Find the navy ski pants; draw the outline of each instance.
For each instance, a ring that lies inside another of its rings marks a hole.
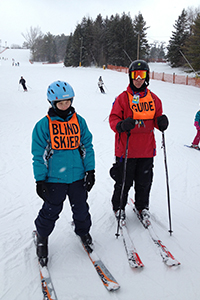
[[[126,173],[126,177],[123,195],[122,198],[121,208],[124,209],[127,203],[128,193],[134,181],[135,197],[135,205],[138,210],[144,209],[149,207],[149,195],[152,183],[153,175],[153,158],[128,158],[127,160]],[[120,207],[120,203],[122,184],[124,165],[124,159],[122,160],[118,157],[116,157],[117,167],[118,168],[117,172],[119,172],[120,176],[117,176],[116,182],[114,186],[114,190],[112,198],[113,211],[117,211]]]
[[[89,211],[89,207],[87,201],[87,192],[84,186],[84,180],[80,180],[70,184],[60,183],[45,183],[45,194],[43,198],[45,200],[41,209],[35,221],[36,228],[38,232],[42,237],[46,237],[50,235],[54,228],[56,220],[58,219],[61,212],[63,208],[63,204],[67,196],[68,196],[72,211],[73,215],[73,219],[75,226],[75,233],[80,236],[82,236],[88,233],[90,229],[91,225],[91,217]]]

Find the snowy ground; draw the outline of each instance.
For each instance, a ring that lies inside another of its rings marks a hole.
[[[98,300],[102,299],[125,300],[196,300],[200,298],[200,262],[199,258],[200,248],[200,233],[199,229],[200,209],[199,193],[200,193],[199,168],[200,152],[184,147],[184,144],[190,144],[196,133],[193,123],[195,113],[199,110],[200,89],[194,87],[151,80],[149,88],[162,99],[164,111],[168,116],[170,121],[169,129],[165,133],[171,202],[173,235],[169,236],[166,184],[163,153],[161,146],[161,133],[156,130],[157,148],[157,155],[155,159],[154,178],[150,202],[153,225],[158,236],[180,262],[181,266],[172,269],[165,265],[146,231],[138,221],[129,206],[127,206],[127,221],[131,236],[145,266],[142,270],[132,270],[128,264],[121,237],[115,239],[116,225],[110,202],[114,183],[109,174],[109,170],[114,160],[114,134],[108,125],[108,116],[115,97],[126,88],[128,81],[127,74],[95,68],[65,68],[61,65],[52,65],[32,64],[28,63],[29,55],[28,50],[7,50],[0,56],[9,58],[0,60],[1,104],[0,117],[1,122],[0,137],[1,142],[0,151],[0,181],[1,206],[0,215],[0,300],[9,300],[42,299],[38,269],[34,246],[31,236],[35,219],[42,202],[35,192],[35,184],[32,172],[32,160],[30,149],[32,129],[37,121],[46,114],[49,106],[46,100],[46,90],[48,85],[55,80],[66,80],[73,86],[76,94],[74,104],[77,111],[85,118],[92,133],[96,158],[96,183],[89,195],[89,202],[93,223],[91,231],[95,244],[96,251],[122,287],[116,292],[110,293],[103,286],[95,270],[70,227],[71,213],[67,199],[62,213],[50,238],[50,251],[49,268],[59,300]],[[176,73],[164,64],[150,64],[151,71]],[[97,81],[101,74],[106,85],[106,94],[102,96],[97,87]],[[17,83],[22,75],[26,78],[29,91],[25,94]],[[12,67],[12,58],[21,63],[19,67]],[[133,196],[132,190],[129,196]]]

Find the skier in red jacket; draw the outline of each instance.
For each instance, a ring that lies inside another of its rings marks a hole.
[[[153,176],[153,158],[156,154],[156,146],[154,132],[155,127],[163,132],[168,126],[168,118],[162,112],[162,104],[159,98],[146,87],[149,85],[149,66],[144,60],[137,60],[132,62],[129,68],[129,77],[130,83],[125,91],[120,94],[115,100],[109,118],[110,127],[115,133],[115,150],[116,162],[110,170],[111,177],[115,180],[114,190],[112,198],[112,206],[117,219],[119,216],[119,211],[121,219],[125,219],[125,207],[127,203],[128,193],[134,181],[135,197],[135,208],[142,219],[149,217],[149,197]],[[126,149],[127,135],[130,131],[126,169],[126,175],[123,195],[121,200],[121,192],[123,180],[124,161]]]

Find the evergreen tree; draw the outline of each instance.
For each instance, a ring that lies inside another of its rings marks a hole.
[[[34,61],[45,61],[45,54],[43,52],[43,38],[37,38],[34,44],[34,56],[32,55],[31,59]]]
[[[127,15],[126,16],[124,12],[123,14],[120,21],[121,35],[120,33],[121,45],[121,50],[123,51],[121,55],[121,65],[124,66],[128,67],[133,59],[132,60],[133,55],[133,51],[135,44],[136,37],[135,39],[133,24],[130,14]]]
[[[147,35],[146,30],[150,27],[146,27],[146,23],[141,13],[139,13],[137,17],[136,15],[135,18],[133,22],[134,31],[136,40],[135,42],[134,53],[134,60],[137,59],[146,59],[148,56],[150,47],[148,44],[148,42],[146,36]]]
[[[109,51],[109,25],[110,21],[107,16],[105,20],[104,19],[103,35],[103,65],[106,65],[108,63]]]
[[[200,5],[198,8],[190,7],[188,7],[186,11],[187,15],[188,23],[189,27],[190,35],[192,34],[193,27],[195,19],[197,18],[199,13],[200,13]]]
[[[67,66],[71,65],[74,66],[88,66],[95,60],[93,54],[91,50],[93,46],[93,22],[90,18],[86,19],[85,16],[82,20],[81,24],[77,25],[73,35],[69,38],[68,44],[67,46],[64,64]]]
[[[42,45],[43,54],[45,58],[44,60],[50,63],[54,63],[57,62],[57,57],[56,46],[54,38],[54,36],[49,32],[44,36],[43,41],[43,47]]]
[[[169,45],[167,47],[168,52],[167,53],[167,58],[170,63],[172,67],[179,67],[184,65],[185,61],[180,51],[184,48],[186,41],[189,37],[190,33],[190,28],[188,23],[187,12],[183,9],[181,14],[178,18],[178,19],[173,26],[175,29],[175,31],[172,31],[172,36],[169,41]]]
[[[66,52],[64,60],[64,64],[66,67],[71,66],[73,66],[74,59],[73,52],[73,37],[72,33],[71,33],[68,39],[67,47],[66,48]]]
[[[199,13],[194,21],[194,25],[192,27],[192,33],[188,40],[184,49],[187,56],[187,58],[195,71],[200,71],[200,54],[199,56],[200,50],[200,13]]]
[[[75,67],[79,66],[79,65],[82,60],[83,44],[82,29],[80,24],[79,23],[76,27],[76,28],[73,35],[71,34],[68,41],[64,63],[65,66],[75,66]]]
[[[93,35],[93,42],[92,53],[94,53],[95,59],[94,57],[95,65],[100,66],[104,65],[106,62],[105,46],[106,42],[106,27],[102,17],[101,14],[99,14],[94,22]]]
[[[120,66],[129,66],[131,62],[132,58],[131,57],[133,53],[133,49],[135,44],[134,32],[132,22],[130,15],[125,15],[125,13],[123,13],[121,18],[117,13],[115,16],[111,16],[107,26],[107,30],[108,52],[108,63]]]
[[[110,64],[116,65],[120,65],[119,60],[119,55],[122,54],[120,46],[120,40],[118,39],[119,27],[120,17],[117,13],[115,16],[111,15],[110,19],[107,25],[107,29],[108,53],[108,59],[107,63]]]
[[[89,66],[95,64],[95,57],[92,51],[93,47],[94,38],[93,29],[94,31],[93,20],[90,18],[83,18],[81,25],[81,31],[82,37],[81,35],[82,41],[82,64],[80,65],[85,66]]]
[[[55,36],[55,40],[57,56],[57,61],[60,62],[58,61],[63,61],[65,56],[67,44],[68,42],[69,36],[67,36],[63,34],[61,35],[59,35]]]

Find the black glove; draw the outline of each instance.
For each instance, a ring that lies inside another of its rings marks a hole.
[[[166,130],[169,124],[169,122],[167,116],[163,114],[164,115],[162,115],[158,117],[157,118],[157,122],[159,130],[162,132]]]
[[[91,170],[86,172],[85,181],[85,186],[87,191],[89,192],[92,188],[95,182],[95,170]]]
[[[44,194],[46,190],[45,183],[45,181],[37,181],[36,184],[36,191],[39,197],[43,199],[44,200],[45,200],[44,198]]]
[[[128,118],[124,120],[119,122],[118,124],[117,122],[116,128],[119,133],[127,131],[129,131],[135,127],[135,120],[130,117],[128,117]]]

